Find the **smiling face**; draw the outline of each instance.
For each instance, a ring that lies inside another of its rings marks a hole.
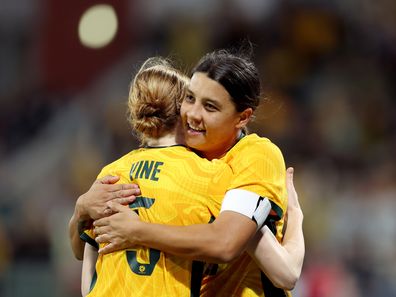
[[[209,159],[220,158],[235,144],[241,132],[242,127],[246,125],[249,120],[252,113],[252,109],[248,108],[241,112],[237,112],[231,97],[224,87],[216,81],[211,79],[204,73],[197,72],[192,76],[187,96],[183,102],[181,108],[181,114],[183,126],[185,129],[185,140],[187,145],[198,152],[204,157]]]

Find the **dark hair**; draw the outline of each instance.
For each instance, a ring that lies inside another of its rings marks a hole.
[[[249,57],[250,53],[247,55],[243,53],[235,54],[228,50],[223,49],[209,53],[202,57],[198,63],[194,68],[192,72],[201,72],[206,73],[207,76],[221,84],[228,92],[232,98],[237,111],[240,112],[250,107],[255,110],[259,104],[260,100],[260,82],[258,70]]]

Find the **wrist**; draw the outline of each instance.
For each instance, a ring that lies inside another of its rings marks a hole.
[[[77,199],[74,213],[75,217],[78,222],[90,220],[91,219],[86,209],[84,202],[84,196],[82,195]]]
[[[146,226],[148,228],[150,224],[143,222],[139,220],[135,220],[131,225],[132,227],[129,232],[130,236],[131,242],[136,245],[145,245],[149,243],[145,240],[149,237],[145,236],[147,232]]]
[[[299,207],[293,207],[289,206],[287,211],[294,216],[299,219],[303,220],[304,215],[301,208]]]

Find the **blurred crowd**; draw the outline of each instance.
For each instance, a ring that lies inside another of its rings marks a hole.
[[[231,0],[227,1],[157,0],[114,1],[120,24],[119,37],[106,49],[85,49],[88,58],[78,52],[79,43],[61,33],[68,28],[73,35],[77,24],[57,19],[56,15],[71,13],[79,1],[60,2],[53,0],[29,1],[2,0],[0,13],[0,296],[8,297],[31,296],[79,296],[79,282],[81,263],[73,258],[68,242],[67,225],[78,196],[88,189],[103,165],[139,146],[126,121],[126,99],[131,78],[144,58],[155,55],[170,56],[178,61],[181,68],[188,71],[202,54],[217,48],[233,46],[246,37],[255,44],[255,61],[260,70],[263,86],[263,101],[250,128],[251,132],[268,137],[280,147],[284,154],[287,165],[295,167],[295,183],[305,215],[306,258],[301,278],[293,293],[295,297],[355,297],[396,296],[396,221],[393,216],[396,205],[396,23],[396,1],[340,0],[331,1],[289,0]]]

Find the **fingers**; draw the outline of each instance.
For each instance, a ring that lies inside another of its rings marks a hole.
[[[128,184],[117,184],[115,185],[105,185],[104,191],[105,191],[107,197],[105,201],[108,201],[123,198],[127,198],[124,200],[120,200],[123,202],[120,204],[126,204],[130,203],[134,201],[136,196],[138,196],[141,194],[140,189],[136,186],[138,185]]]
[[[98,179],[93,183],[97,184],[113,184],[117,182],[120,178],[119,176],[115,176],[107,175],[99,179]]]
[[[134,193],[140,193],[140,189],[139,189],[138,185],[134,184],[107,184],[105,187],[106,190],[110,192],[123,191],[124,191],[127,193],[131,192]]]
[[[95,241],[99,244],[106,244],[105,246],[101,247],[98,251],[98,253],[103,254],[105,254],[113,252],[122,249],[117,244],[110,242],[112,240],[111,236],[110,236],[106,234],[102,234],[104,235],[97,236],[95,239]]]
[[[108,185],[103,189],[108,193],[109,193],[108,197],[106,201],[108,201],[121,198],[126,198],[125,200],[121,200],[121,204],[126,204],[130,203],[134,201],[136,196],[140,196],[141,192],[137,185],[133,184],[117,184],[115,185]]]
[[[120,176],[115,176],[108,175],[96,180],[93,185],[102,185],[103,189],[107,192],[118,192],[117,197],[126,197],[134,195],[137,196],[141,194],[139,187],[137,184],[114,184],[120,180]]]
[[[140,189],[122,189],[120,190],[112,191],[111,193],[113,194],[114,198],[131,197],[135,197],[140,195]]]
[[[107,206],[111,211],[115,213],[118,212],[129,211],[129,207],[128,207],[124,205],[118,204],[120,203],[115,203],[114,201],[110,201],[106,203]]]
[[[115,203],[123,205],[127,205],[135,201],[136,199],[135,195],[130,197],[124,198],[117,198],[113,200],[111,200]]]
[[[288,188],[294,188],[293,180],[294,168],[292,167],[288,167],[287,170],[287,184]]]
[[[106,218],[103,218],[96,220],[93,222],[93,225],[96,229],[96,227],[100,227],[109,225],[109,221],[108,217],[104,217]]]
[[[98,236],[95,238],[95,240],[98,244],[103,243],[109,243],[111,239],[111,237],[107,234],[103,234]]]
[[[115,244],[111,243],[109,243],[109,244],[99,249],[98,252],[100,254],[107,254],[118,250]]]
[[[300,209],[301,207],[299,203],[298,195],[295,189],[293,180],[294,176],[294,169],[293,167],[289,167],[288,169],[287,167],[286,182],[287,189],[288,195],[288,209],[295,208]]]
[[[294,193],[293,194],[296,192],[294,186],[293,180],[294,174],[294,169],[293,167],[289,167],[288,169],[287,167],[286,182],[287,190],[290,196],[290,193]]]
[[[95,227],[94,230],[94,234],[97,236],[103,235],[109,233],[110,229],[108,226],[102,226],[100,227]]]

